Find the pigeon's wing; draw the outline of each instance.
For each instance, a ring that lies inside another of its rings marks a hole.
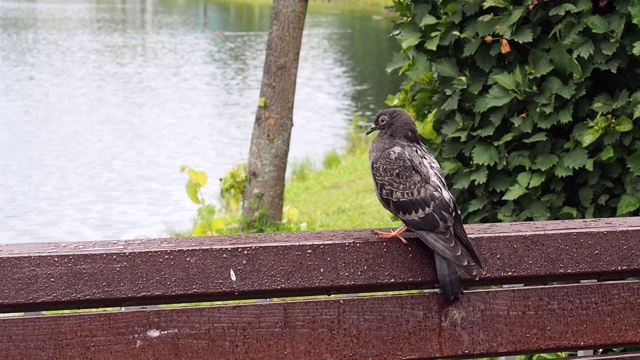
[[[403,143],[381,153],[371,164],[372,172],[378,197],[384,207],[397,216],[409,227],[429,246],[436,252],[474,277],[478,275],[474,262],[480,267],[480,262],[468,239],[461,220],[458,209],[452,196],[447,187],[441,170],[437,162],[424,146],[415,144]]]

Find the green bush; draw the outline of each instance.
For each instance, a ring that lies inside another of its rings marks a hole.
[[[501,0],[444,0],[424,2],[395,0],[396,9],[400,16],[394,34],[402,47],[389,64],[388,71],[398,71],[406,77],[401,91],[387,100],[390,105],[405,107],[419,122],[420,134],[430,142],[430,148],[440,160],[467,222],[603,217],[638,213],[640,206],[640,126],[635,126],[634,120],[640,116],[640,8],[637,1],[581,0],[572,2],[535,0],[524,2]]]

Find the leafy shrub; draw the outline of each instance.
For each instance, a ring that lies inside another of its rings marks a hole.
[[[640,7],[639,2],[620,0],[578,0],[573,2],[532,0],[526,2],[503,0],[440,0],[422,3],[405,0],[394,0],[400,19],[394,33],[402,48],[389,63],[388,71],[398,71],[406,77],[401,91],[387,100],[390,105],[405,107],[419,122],[420,134],[430,142],[430,148],[440,160],[466,220],[470,222],[484,221],[600,217],[638,213],[640,206],[640,127],[633,124],[640,115]]]

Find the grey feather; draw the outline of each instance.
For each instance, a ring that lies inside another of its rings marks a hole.
[[[371,170],[378,199],[385,208],[400,218],[405,225],[416,233],[421,240],[435,252],[438,277],[446,297],[451,300],[460,297],[462,290],[458,268],[477,279],[482,270],[481,263],[467,236],[455,201],[447,186],[441,169],[437,161],[425,146],[420,142],[415,122],[405,110],[396,108],[382,110],[376,117],[373,125],[366,134],[378,129],[379,133],[373,142],[369,153]]]
[[[461,298],[463,292],[462,289],[459,272],[455,265],[439,255],[438,253],[434,253],[437,275],[446,300],[453,301]]]

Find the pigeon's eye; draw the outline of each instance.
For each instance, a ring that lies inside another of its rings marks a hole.
[[[384,116],[379,119],[379,123],[380,125],[384,125],[387,121],[387,117]]]

